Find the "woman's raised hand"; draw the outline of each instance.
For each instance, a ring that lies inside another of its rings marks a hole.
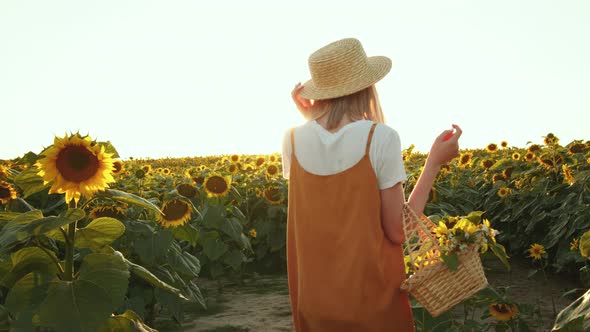
[[[462,131],[460,127],[454,124],[452,124],[454,129],[448,130],[443,131],[435,140],[432,146],[428,156],[428,161],[438,166],[445,164],[451,160],[459,155],[459,148],[458,141],[462,133]]]
[[[304,98],[299,95],[300,91],[303,89],[303,85],[299,82],[294,88],[291,93],[292,98],[301,114],[306,118],[309,116],[312,105],[312,104],[311,100],[307,99]]]

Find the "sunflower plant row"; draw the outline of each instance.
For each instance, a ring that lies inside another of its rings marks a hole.
[[[27,210],[41,210],[44,216],[58,216],[78,201],[78,208],[86,214],[77,224],[83,225],[99,218],[113,218],[124,226],[122,233],[109,244],[132,263],[143,266],[158,280],[181,291],[185,297],[200,298],[194,281],[198,275],[239,277],[245,271],[284,272],[287,204],[287,182],[280,176],[281,164],[280,155],[222,155],[206,157],[116,160],[116,153],[110,143],[90,143],[86,148],[96,154],[99,145],[110,155],[113,181],[107,176],[89,181],[85,177],[108,169],[109,157],[96,160],[82,148],[67,149],[81,156],[76,161],[55,163],[57,171],[50,168],[55,162],[39,161],[44,156],[31,153],[0,165],[0,202],[5,210],[2,218],[6,221]],[[463,150],[459,158],[445,166],[439,174],[426,209],[427,215],[468,216],[475,211],[484,211],[475,227],[448,216],[437,220],[439,235],[447,234],[440,244],[450,250],[477,238],[483,250],[502,243],[509,255],[525,255],[533,243],[543,246],[548,265],[556,271],[575,271],[586,262],[572,247],[590,227],[589,214],[590,142],[575,141],[563,146],[555,135],[549,133],[539,145],[530,143],[524,148],[492,143],[482,149]],[[149,323],[158,315],[167,314],[180,321],[182,316],[179,306],[183,299],[131,273],[124,304]],[[426,156],[409,148],[403,151],[408,178],[404,187],[409,195],[420,172]],[[67,237],[67,227],[61,226],[65,232],[52,230],[41,234],[55,242],[54,253],[65,256],[65,248],[57,234]],[[57,157],[70,155],[62,152],[68,145],[58,145],[61,152],[49,154]],[[75,266],[79,266],[82,256],[77,248]],[[66,173],[51,184],[48,177]],[[499,305],[498,311],[512,307]],[[76,140],[88,140],[79,136]]]
[[[158,233],[149,222],[141,222],[142,216],[155,216],[158,220],[167,210],[166,204],[163,211],[152,202],[137,195],[108,187],[115,182],[114,174],[120,162],[116,151],[109,142],[97,142],[86,136],[72,134],[62,138],[56,138],[53,144],[38,155],[29,153],[16,164],[1,167],[2,187],[8,194],[2,202],[3,210],[0,214],[0,318],[0,330],[95,331],[152,331],[146,323],[153,319],[155,304],[165,305],[183,301],[205,303],[193,279],[199,274],[199,261],[193,256],[183,251],[180,244],[170,240],[161,251],[146,242],[162,245],[168,236]],[[126,247],[119,242],[124,235],[129,236],[135,230],[148,240],[134,243],[142,253],[150,252],[150,258],[164,260],[167,264],[157,263],[149,268],[122,252]],[[120,217],[127,214],[123,208],[137,216],[132,228],[129,219]]]

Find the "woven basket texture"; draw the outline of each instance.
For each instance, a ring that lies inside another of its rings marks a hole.
[[[459,263],[457,271],[449,270],[446,265],[440,259],[441,251],[433,233],[433,228],[437,226],[425,216],[418,217],[408,204],[404,205],[403,220],[403,227],[406,240],[405,251],[410,257],[410,262],[414,269],[414,273],[402,283],[401,289],[407,291],[434,317],[438,316],[479,291],[488,285],[478,251],[480,247],[473,245],[458,253]]]

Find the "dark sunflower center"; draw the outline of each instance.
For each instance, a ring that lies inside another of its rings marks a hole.
[[[263,164],[265,160],[264,158],[258,158],[256,161],[256,165],[259,166]]]
[[[2,186],[0,186],[0,199],[6,199],[11,197],[11,193],[10,189]]]
[[[117,161],[113,163],[113,172],[116,173],[120,172],[122,169],[122,163]]]
[[[494,310],[499,313],[505,314],[509,313],[508,307],[503,304],[495,304],[497,305],[493,305]]]
[[[192,180],[198,185],[202,185],[204,181],[204,177],[200,176],[196,176],[198,177],[193,177]]]
[[[276,166],[272,165],[268,167],[268,173],[272,175],[276,174],[278,170],[278,168]]]
[[[89,150],[83,146],[67,146],[59,152],[56,162],[57,169],[63,178],[68,181],[75,182],[81,182],[92,178],[97,172],[99,168],[99,159]]]
[[[164,214],[164,218],[169,221],[173,221],[178,220],[185,216],[189,211],[189,205],[181,200],[176,199],[171,201],[166,204],[162,211]]]
[[[208,190],[213,193],[220,194],[224,192],[228,189],[228,185],[224,179],[222,177],[218,176],[213,176],[207,180],[206,186],[207,190]]]
[[[461,164],[465,164],[469,162],[470,158],[470,157],[466,155],[462,157],[461,158]]]
[[[280,192],[278,188],[270,188],[266,190],[265,189],[264,195],[265,193],[266,198],[270,201],[276,202],[280,200]]]
[[[188,184],[180,184],[177,188],[178,193],[183,196],[189,198],[193,198],[197,195],[197,191],[196,188]]]

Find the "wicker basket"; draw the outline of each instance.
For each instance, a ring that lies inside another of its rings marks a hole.
[[[488,285],[483,269],[477,246],[471,246],[457,254],[460,262],[457,271],[450,270],[440,259],[441,252],[432,230],[436,225],[425,216],[418,217],[406,202],[404,208],[403,217],[403,228],[406,241],[404,250],[410,257],[410,261],[415,272],[401,284],[401,289],[409,292],[434,317],[438,316],[474,294]]]

